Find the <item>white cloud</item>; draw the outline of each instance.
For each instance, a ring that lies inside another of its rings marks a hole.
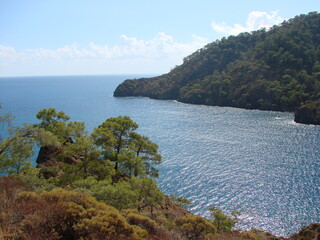
[[[269,13],[266,12],[254,11],[248,14],[247,20],[245,25],[237,24],[231,25],[233,26],[228,25],[224,22],[220,23],[214,22],[211,23],[212,28],[216,31],[220,33],[231,35],[236,35],[242,32],[249,32],[263,28],[269,28],[276,24],[278,24],[284,21],[283,17],[278,16],[278,11],[273,11]]]
[[[0,45],[0,59],[6,59],[10,61],[16,61],[25,57],[25,54],[17,52],[13,47]]]
[[[187,43],[181,43],[174,41],[173,37],[162,32],[160,32],[152,40],[141,40],[134,37],[129,37],[125,35],[120,36],[123,41],[123,45],[115,45],[110,47],[107,45],[98,45],[94,43],[90,43],[86,48],[80,48],[76,43],[56,49],[46,49],[42,48],[36,49],[28,49],[18,53],[14,48],[0,45],[0,58],[17,59],[22,56],[26,58],[50,58],[54,59],[69,58],[103,58],[108,59],[131,58],[154,58],[175,56],[177,53],[183,57],[202,47],[207,43],[207,39],[194,35],[192,36],[194,41]]]
[[[47,49],[43,48],[33,49],[27,49],[23,51],[16,51],[13,47],[0,45],[0,75],[10,76],[21,75],[33,75],[32,71],[37,72],[41,70],[41,74],[96,74],[137,73],[166,72],[176,65],[182,63],[182,59],[203,46],[208,43],[207,39],[194,35],[192,37],[192,41],[185,43],[175,41],[173,37],[162,32],[160,32],[150,40],[144,40],[124,35],[119,36],[122,40],[121,44],[110,46],[91,43],[86,47],[82,48],[75,43],[55,49]]]

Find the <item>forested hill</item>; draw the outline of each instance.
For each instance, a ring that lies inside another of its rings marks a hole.
[[[159,99],[174,99],[182,102],[189,103],[222,106],[229,106],[252,109],[288,111],[296,111],[302,106],[307,106],[313,108],[311,112],[320,118],[319,106],[320,92],[320,14],[316,12],[300,15],[273,27],[268,30],[264,29],[217,40],[200,49],[189,56],[185,57],[182,65],[176,67],[168,73],[157,77],[128,80],[118,86],[114,93],[115,97],[132,96],[144,96]]]

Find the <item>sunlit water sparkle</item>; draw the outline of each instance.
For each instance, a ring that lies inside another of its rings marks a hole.
[[[297,124],[293,122],[293,114],[276,112],[184,104],[174,101],[162,101],[143,98],[113,98],[112,94],[116,86],[123,80],[137,76],[68,76],[70,77],[0,78],[0,101],[2,105],[2,112],[10,112],[16,117],[15,124],[19,125],[23,122],[36,122],[35,115],[40,109],[50,107],[65,111],[73,120],[85,122],[89,132],[107,118],[122,115],[128,115],[139,124],[139,132],[147,136],[160,146],[160,151],[163,156],[163,163],[160,167],[161,177],[157,180],[164,193],[185,197],[192,201],[191,211],[202,216],[209,216],[207,208],[214,205],[226,211],[234,209],[241,211],[241,220],[237,227],[243,229],[260,228],[278,235],[288,235],[297,231],[301,226],[320,221],[320,126]]]

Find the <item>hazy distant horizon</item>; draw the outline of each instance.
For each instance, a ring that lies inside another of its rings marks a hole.
[[[44,77],[75,77],[80,76],[78,77],[96,76],[133,76],[131,77],[139,76],[144,77],[142,76],[149,77],[158,76],[166,73],[147,74],[139,73],[118,74],[116,73],[114,74],[72,74],[58,75],[60,74],[54,75],[28,75],[14,76],[16,75],[8,76],[0,76],[0,79],[7,78],[28,78],[37,77],[41,78]]]

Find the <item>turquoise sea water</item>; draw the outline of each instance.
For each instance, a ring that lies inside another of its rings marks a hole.
[[[54,107],[67,113],[73,120],[85,122],[89,131],[109,117],[127,115],[139,124],[139,132],[147,136],[160,146],[160,151],[163,156],[163,163],[160,167],[161,177],[157,180],[162,190],[167,194],[187,197],[194,203],[190,210],[199,215],[208,216],[207,208],[213,205],[228,211],[233,209],[241,211],[241,220],[238,226],[243,229],[260,228],[278,235],[288,235],[297,231],[303,225],[320,221],[320,126],[297,124],[293,122],[293,114],[276,112],[184,104],[174,101],[163,101],[144,98],[113,98],[113,92],[117,85],[126,79],[141,76],[71,76],[67,77],[44,77],[0,78],[0,101],[2,105],[1,113],[10,112],[16,117],[14,124],[19,125],[25,122],[36,122],[35,114],[42,108]]]

